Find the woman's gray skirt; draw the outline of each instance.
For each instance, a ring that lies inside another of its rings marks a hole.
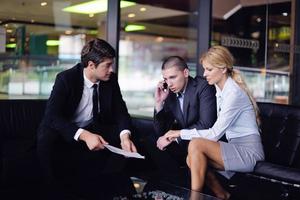
[[[257,161],[264,160],[264,154],[263,147],[261,141],[260,135],[253,134],[246,136],[237,138],[229,139],[228,143],[221,141],[219,141],[221,148],[222,159],[223,159],[225,171],[244,172],[252,172]]]

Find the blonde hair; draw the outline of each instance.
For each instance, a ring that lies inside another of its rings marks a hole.
[[[253,106],[255,113],[256,117],[256,121],[259,127],[260,124],[259,109],[255,100],[247,86],[242,76],[238,70],[234,69],[233,68],[234,58],[228,49],[222,46],[213,46],[206,52],[202,55],[200,59],[200,62],[202,65],[204,60],[209,63],[215,67],[220,68],[226,68],[228,76],[230,76],[240,87],[240,88],[244,90],[248,96]]]

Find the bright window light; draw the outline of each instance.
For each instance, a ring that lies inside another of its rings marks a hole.
[[[130,24],[132,25],[127,25],[125,28],[125,30],[126,32],[135,31],[145,30],[146,28],[146,27],[142,25],[138,25]]]
[[[68,12],[84,14],[94,14],[104,12],[108,11],[107,10],[107,4],[108,0],[94,0],[92,1],[87,2],[79,4],[78,4],[64,8],[63,7],[63,11]],[[136,3],[127,1],[121,1],[120,3],[120,7],[122,8],[131,6],[136,5]]]

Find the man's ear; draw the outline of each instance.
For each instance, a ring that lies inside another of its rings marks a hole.
[[[183,72],[184,73],[184,77],[186,77],[186,79],[189,75],[189,69],[187,68],[185,68]]]
[[[227,67],[225,67],[222,69],[222,73],[225,74],[227,73]]]
[[[94,62],[90,61],[88,61],[88,63],[87,68],[94,69],[95,67],[95,66]]]

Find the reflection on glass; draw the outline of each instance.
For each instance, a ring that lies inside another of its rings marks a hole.
[[[1,2],[0,14],[0,98],[48,98],[54,80],[57,73],[74,65],[79,60],[81,47],[88,40],[95,37],[106,38],[106,24],[107,0],[81,1],[52,1],[42,5],[32,0],[24,1],[12,0]],[[191,71],[195,76],[197,36],[197,0],[177,1],[181,3],[172,3],[158,0],[155,4],[151,1],[144,0],[130,1],[120,1],[121,11],[119,75],[121,89],[131,114],[135,114],[152,117],[154,101],[153,95],[155,86],[161,78],[160,68],[163,59],[168,56],[179,55],[186,59]],[[250,88],[257,100],[281,103],[288,103],[290,72],[290,40],[292,32],[291,27],[291,0],[261,1],[237,1],[229,0],[225,3],[221,0],[213,0],[213,16],[211,38],[211,45],[221,44],[229,48],[237,60],[235,65],[242,71]],[[89,5],[93,3],[97,3],[91,7],[97,10],[85,9],[82,5]],[[295,48],[295,57],[299,51],[299,43]]]
[[[97,37],[105,39],[107,0],[99,0],[93,1],[98,9],[105,10],[102,12],[94,12],[92,17],[89,13],[67,12],[63,11],[71,6],[74,6],[88,1],[80,0],[75,2],[65,1],[51,1],[46,4],[41,4],[32,0],[24,1],[11,0],[2,2],[0,9],[0,88],[1,98],[48,98],[57,73],[73,66],[80,58],[80,51],[87,40]],[[127,7],[136,4],[129,1],[130,5],[126,4]]]
[[[130,178],[137,193],[137,194],[141,194],[143,192],[145,185],[146,187],[147,181],[136,177],[135,177],[130,177]]]
[[[122,196],[113,198],[116,199],[143,199],[164,200],[217,200],[217,198],[206,194],[190,190],[190,189],[170,183],[168,182],[155,179],[151,179],[148,181],[135,177],[130,177],[135,188],[137,192],[137,194],[135,194],[131,197],[124,197]]]
[[[257,101],[264,101],[288,104],[289,86],[289,63],[290,25],[291,1],[267,1],[267,5],[265,1],[229,1],[224,5],[217,0],[213,2],[213,20],[212,45],[220,44],[228,47],[236,59],[236,67],[242,72],[249,87]]]

